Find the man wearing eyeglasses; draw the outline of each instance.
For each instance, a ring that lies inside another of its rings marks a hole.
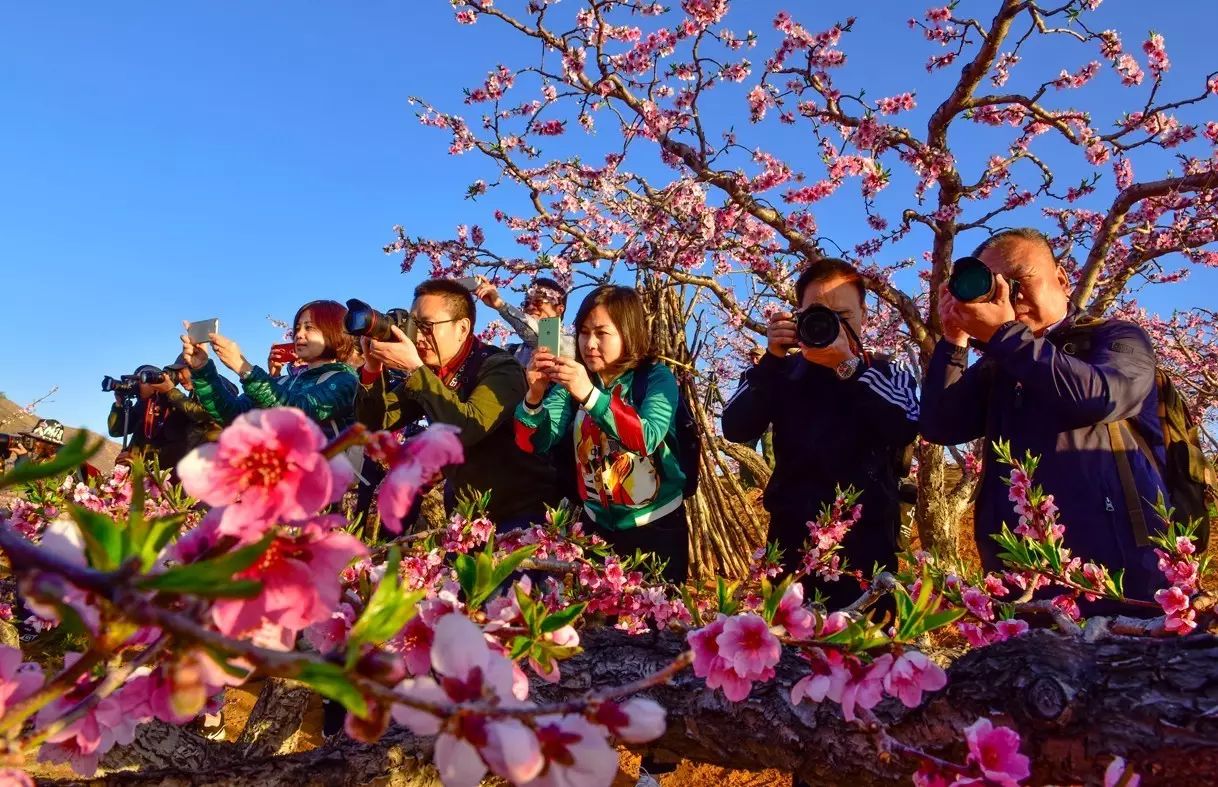
[[[479,276],[479,284],[473,295],[494,310],[510,324],[522,342],[507,345],[507,349],[523,367],[527,367],[538,342],[537,332],[539,320],[552,317],[562,318],[565,312],[567,292],[552,278],[536,277],[526,292],[522,308],[518,309],[504,301],[495,285]],[[560,356],[575,358],[574,338],[564,333],[560,338]]]
[[[474,335],[475,303],[472,294],[455,280],[431,279],[416,287],[412,309],[418,337],[413,342],[396,326],[392,329],[394,340],[382,342],[364,338],[364,358],[356,400],[356,419],[370,428],[396,430],[425,417],[430,424],[443,423],[458,427],[465,454],[464,464],[446,470],[445,507],[451,512],[459,494],[468,490],[492,492],[488,513],[501,532],[544,520],[544,505],[555,502],[554,471],[543,457],[523,452],[516,446],[512,422],[515,409],[527,391],[523,368],[506,351],[483,343]],[[402,373],[405,379],[386,385],[387,369]]]

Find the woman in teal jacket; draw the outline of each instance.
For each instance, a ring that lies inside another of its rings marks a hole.
[[[578,492],[590,530],[606,539],[621,555],[632,555],[636,549],[654,553],[668,563],[665,575],[670,581],[683,582],[688,571],[688,530],[683,500],[685,477],[676,451],[675,422],[679,396],[677,382],[670,369],[650,359],[650,340],[641,298],[633,288],[606,285],[597,288],[585,299],[575,318],[578,359],[558,357],[539,347],[526,370],[530,389],[516,411],[516,443],[529,453],[562,449],[561,440],[573,441]],[[634,382],[635,375],[647,374],[644,386]],[[635,402],[633,393],[646,391]]]
[[[354,348],[354,340],[344,331],[343,320],[347,310],[342,304],[327,299],[307,303],[298,310],[294,320],[295,354],[304,367],[299,373],[273,378],[263,369],[248,362],[236,343],[219,334],[210,334],[211,344],[219,360],[239,376],[244,394],[236,395],[221,385],[218,369],[203,345],[193,343],[187,335],[182,335],[183,355],[192,368],[195,390],[202,405],[213,418],[226,425],[242,413],[253,409],[286,406],[298,408],[320,425],[330,438],[354,421],[354,403],[357,379],[351,367],[339,359],[349,358]]]

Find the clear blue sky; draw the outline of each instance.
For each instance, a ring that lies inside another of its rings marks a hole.
[[[472,205],[463,199],[466,184],[494,173],[476,156],[449,157],[445,135],[418,125],[407,96],[424,95],[452,111],[461,111],[461,88],[477,84],[496,63],[531,64],[532,53],[495,25],[458,26],[445,0],[345,3],[192,2],[99,4],[79,1],[11,5],[0,31],[0,265],[5,303],[0,313],[0,392],[23,404],[58,384],[61,391],[39,413],[102,432],[111,397],[99,390],[100,377],[174,359],[180,320],[215,316],[255,363],[281,334],[265,318],[289,319],[299,304],[317,297],[360,297],[382,306],[403,305],[418,275],[403,276],[381,249],[398,222],[415,234],[449,236],[460,221],[490,224],[491,201]],[[770,38],[773,13],[786,6],[817,27],[853,12],[861,14],[859,30],[849,41],[852,73],[876,97],[914,88],[923,94],[918,112],[931,109],[939,96],[920,66],[932,50],[903,24],[923,3],[902,3],[896,16],[853,3],[781,3],[738,0],[727,24],[739,33],[751,28]],[[1154,27],[1166,36],[1177,96],[1215,64],[1210,34],[1218,20],[1217,4],[1177,0],[1157,3]],[[743,141],[758,140],[799,163],[808,139],[776,134],[774,125],[749,130],[741,95],[723,91],[718,109],[732,108]],[[1149,27],[1145,3],[1109,0],[1094,18],[1099,26],[1120,29],[1132,49]],[[1204,275],[1193,286],[1150,296],[1150,306],[1218,305],[1218,276]],[[850,201],[820,214],[822,229],[852,244],[864,236],[852,186]],[[607,144],[610,133],[590,141],[576,131],[555,152]],[[758,65],[772,48],[763,45],[749,57]],[[994,3],[963,3],[989,15]],[[1097,96],[1119,97],[1116,88],[1099,86]]]

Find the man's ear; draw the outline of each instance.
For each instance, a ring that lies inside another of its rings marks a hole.
[[[1056,278],[1064,292],[1069,294],[1071,289],[1070,286],[1069,277],[1063,266],[1059,264],[1056,267]]]

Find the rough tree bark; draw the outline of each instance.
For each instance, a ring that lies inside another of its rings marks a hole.
[[[948,687],[914,710],[888,699],[875,710],[897,740],[961,762],[966,755],[961,730],[981,716],[1018,729],[1023,739],[1021,751],[1033,759],[1033,783],[1098,783],[1112,756],[1123,756],[1148,784],[1218,783],[1218,638],[1207,635],[1168,639],[1135,638],[1101,635],[1096,642],[1042,630],[967,654],[950,666]],[[814,784],[879,785],[910,774],[917,763],[880,753],[874,736],[845,722],[835,704],[790,706],[789,687],[807,671],[794,653],[786,653],[774,681],[758,686],[745,703],[730,703],[687,671],[649,693],[669,710],[669,730],[650,748],[693,760],[739,768],[791,770]],[[396,729],[376,745],[361,745],[340,736],[314,752],[246,761],[238,747],[209,743],[191,748],[189,760],[174,771],[109,775],[106,784],[239,784],[255,786],[289,784],[427,784],[432,772],[420,765],[431,744]],[[627,683],[667,663],[684,646],[679,636],[670,633],[634,637],[601,628],[584,633],[585,653],[564,665],[563,680],[555,686],[535,685],[535,699],[549,701],[578,697],[590,688]]]
[[[746,576],[752,551],[765,541],[765,525],[745,502],[746,496],[738,477],[726,463],[713,437],[717,432],[714,416],[695,381],[694,369],[701,332],[692,312],[697,302],[686,298],[683,289],[658,276],[641,274],[638,285],[649,316],[653,352],[670,364],[676,374],[699,431],[703,435],[699,487],[694,497],[685,500],[690,536],[690,567],[694,578],[720,575],[735,577]],[[694,346],[691,350],[686,328],[693,324]]]

